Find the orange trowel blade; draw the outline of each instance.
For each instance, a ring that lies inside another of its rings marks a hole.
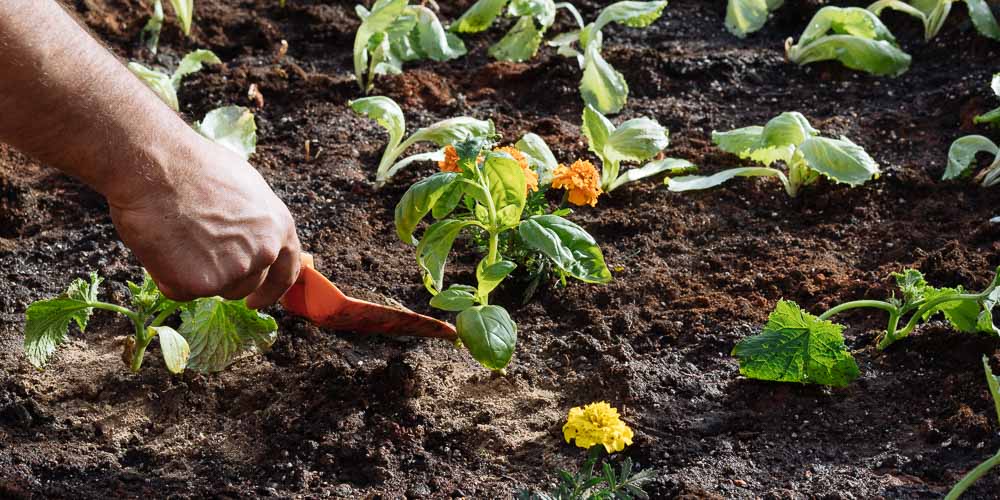
[[[361,333],[406,336],[432,337],[453,340],[457,338],[456,330],[451,324],[407,310],[390,307],[348,297],[334,284],[313,268],[313,256],[303,253],[301,270],[297,281],[285,294],[281,301],[282,306],[290,313],[303,317],[322,327],[336,330],[353,331]]]

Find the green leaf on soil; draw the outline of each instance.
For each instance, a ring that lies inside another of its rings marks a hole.
[[[202,372],[218,372],[230,365],[244,352],[261,352],[269,348],[276,338],[277,324],[272,317],[246,307],[244,300],[230,301],[216,297],[202,299],[186,304],[182,311],[179,332],[187,342],[190,348],[190,357],[188,361],[188,368]]]
[[[57,346],[63,343],[71,322],[75,322],[81,332],[84,332],[92,312],[92,305],[96,302],[99,285],[103,280],[95,273],[91,273],[89,282],[82,279],[75,279],[65,292],[56,298],[34,302],[27,309],[26,316],[24,350],[31,364],[41,370]]]
[[[501,370],[509,364],[516,345],[517,329],[516,325],[512,320],[506,310],[498,306],[489,305],[471,307],[461,312],[456,318],[456,327],[459,337],[475,359],[487,368],[494,370]]]

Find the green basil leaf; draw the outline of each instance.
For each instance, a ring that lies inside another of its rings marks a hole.
[[[470,307],[458,314],[456,321],[456,327],[459,337],[475,359],[486,368],[493,370],[502,370],[510,363],[516,344],[517,328],[506,310],[498,306],[492,305]]]
[[[777,177],[782,180],[783,184],[787,185],[788,181],[784,173],[777,169],[761,167],[744,167],[740,168],[729,169],[707,176],[697,176],[693,175],[669,178],[665,179],[665,183],[670,191],[679,192],[708,189],[722,184],[731,179],[738,177],[763,177],[770,176]]]
[[[63,343],[71,322],[75,322],[82,334],[86,327],[93,310],[92,306],[97,300],[99,285],[104,280],[95,273],[90,273],[90,283],[82,279],[75,279],[63,294],[56,298],[32,302],[26,311],[24,350],[29,362],[38,369],[42,369],[57,346]]]
[[[179,332],[187,342],[190,348],[190,356],[188,360],[188,368],[201,372],[218,372],[229,366],[244,352],[262,352],[271,346],[276,338],[277,324],[272,317],[246,307],[244,300],[228,301],[217,297],[200,299],[186,304],[182,310]]]
[[[625,122],[620,125],[609,135],[604,150],[606,158],[613,162],[621,162],[625,161],[640,162],[645,161],[655,156],[669,145],[669,132],[656,121],[646,118],[637,118]]]
[[[425,285],[432,294],[437,294],[443,289],[444,269],[454,241],[463,229],[474,224],[470,221],[451,219],[445,219],[432,224],[426,231],[416,249],[418,263],[424,272],[424,279]]]
[[[354,100],[349,102],[350,108],[355,112],[375,121],[381,126],[386,129],[390,136],[388,148],[394,147],[401,142],[405,133],[405,118],[401,109],[396,102],[389,98],[381,96],[374,96]]]
[[[965,0],[968,8],[970,17],[975,27],[980,34],[994,40],[1000,40],[1000,26],[993,14],[990,5],[984,0]]]
[[[522,62],[532,59],[536,54],[543,38],[543,32],[537,28],[532,17],[526,16],[520,19],[500,41],[490,47],[488,51],[489,55],[495,59],[501,61]]]
[[[450,186],[458,177],[458,173],[442,172],[433,175],[415,183],[408,189],[395,208],[394,217],[397,234],[404,243],[418,244],[412,235],[417,225],[432,209],[446,192]]]
[[[477,266],[476,274],[478,285],[477,293],[479,297],[487,297],[489,293],[496,289],[499,285],[517,266],[513,261],[501,260],[491,265],[487,265],[484,258]]]
[[[465,285],[451,285],[449,288],[433,296],[430,302],[430,306],[443,310],[453,312],[459,312],[474,306],[476,303],[476,288]]]
[[[540,252],[552,261],[555,266],[565,273],[587,283],[608,283],[613,278],[605,263],[603,255],[594,238],[579,226],[561,217],[553,215],[532,216],[519,224],[519,235],[528,247]]]
[[[860,374],[857,364],[844,344],[842,325],[820,319],[802,310],[794,302],[782,300],[778,302],[762,332],[739,342],[731,353],[739,359],[741,374],[754,379],[787,382],[811,383],[839,387],[847,385]]]
[[[942,180],[952,180],[962,178],[968,175],[974,167],[977,154],[985,152],[996,157],[1000,153],[1000,149],[992,140],[980,135],[969,135],[956,140],[950,145],[948,156],[948,164],[943,176]]]
[[[453,34],[446,32],[435,13],[426,7],[416,5],[409,7],[417,13],[416,31],[420,46],[421,52],[434,61],[444,61],[456,58],[466,54],[466,48],[462,40]]]
[[[256,127],[254,116],[247,108],[239,106],[226,106],[209,111],[201,122],[196,122],[194,126],[199,133],[235,153],[246,161],[255,151],[257,142]]]
[[[222,62],[211,50],[196,50],[185,55],[171,77],[171,83],[175,89],[179,89],[182,78],[201,70],[204,64],[221,64]]]
[[[483,171],[487,178],[490,190],[490,194],[500,223],[506,226],[513,226],[519,223],[526,202],[527,188],[527,182],[523,171],[517,161],[505,154],[487,153],[483,166]]]
[[[467,184],[460,182],[454,182],[450,187],[449,186],[432,208],[432,216],[436,219],[440,220],[451,214],[460,203],[466,191]]]
[[[799,149],[810,168],[837,182],[841,182],[854,186],[861,185],[879,174],[878,164],[859,146],[843,137],[839,140],[821,137],[811,137],[801,144]]]
[[[479,0],[474,4],[451,25],[449,29],[454,32],[463,33],[475,33],[483,31],[491,26],[509,0]]]
[[[656,175],[663,173],[673,174],[684,173],[689,173],[697,170],[697,167],[689,161],[681,159],[665,158],[665,159],[654,161],[647,164],[640,168],[629,169],[622,173],[610,186],[607,190],[610,192],[627,183],[633,182]]]
[[[584,102],[604,114],[618,113],[626,104],[629,90],[628,85],[623,75],[610,65],[602,56],[600,40],[595,40],[586,46],[585,53],[583,75],[579,88]]]
[[[763,133],[763,127],[759,126],[752,126],[725,132],[712,131],[712,141],[723,150],[733,154],[741,155],[750,150],[757,147]]]
[[[176,374],[183,372],[187,365],[190,357],[190,348],[186,340],[179,333],[169,326],[161,326],[157,327],[148,327],[149,336],[158,336],[159,338],[161,352],[163,356],[166,367],[171,373]]]
[[[170,76],[162,72],[147,67],[136,62],[129,62],[127,66],[129,70],[151,89],[159,98],[175,111],[179,111],[179,105],[176,90],[173,85]]]
[[[540,136],[533,133],[527,133],[514,146],[524,154],[530,166],[534,168],[539,177],[539,185],[543,186],[551,184],[554,170],[558,167],[558,162],[551,150]]]

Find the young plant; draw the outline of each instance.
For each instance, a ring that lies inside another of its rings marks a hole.
[[[940,313],[958,331],[970,333],[984,333],[1000,337],[1000,330],[994,324],[992,311],[1000,299],[1000,267],[990,285],[979,293],[969,293],[960,286],[952,288],[936,288],[929,285],[919,271],[911,269],[892,274],[903,297],[892,297],[887,300],[861,300],[849,302],[833,307],[817,317],[804,312],[794,302],[782,300],[777,304],[761,334],[744,339],[735,346],[731,353],[739,359],[741,374],[756,379],[789,382],[812,383],[834,386],[845,386],[859,375],[858,367],[844,344],[842,333],[844,326],[828,321],[831,317],[849,310],[864,308],[879,309],[887,312],[889,316],[886,329],[879,338],[877,348],[882,351],[895,342],[908,336],[920,324]]]
[[[993,468],[1000,467],[1000,450],[995,455],[982,463],[964,476],[952,489],[945,498],[945,500],[958,500],[969,487]],[[1000,423],[1000,377],[995,376],[992,371],[987,357],[983,356],[982,360],[987,380],[987,386],[995,407],[998,425]]]
[[[588,283],[605,283],[612,280],[601,251],[592,237],[580,227],[557,215],[524,216],[530,174],[508,153],[489,151],[487,139],[473,138],[457,143],[441,172],[413,184],[395,208],[396,231],[402,241],[416,246],[417,262],[422,271],[424,284],[432,296],[430,306],[457,313],[456,328],[460,339],[477,361],[490,370],[501,371],[509,364],[515,347],[517,327],[504,308],[489,303],[489,296],[514,269],[516,265],[498,250],[501,236],[514,230],[526,246],[544,255],[561,277],[570,276]],[[464,231],[477,231],[487,239],[487,254],[476,267],[477,286],[459,285],[444,286],[445,266],[455,240]],[[429,213],[437,220],[426,229],[419,240],[414,237],[416,227]]]
[[[823,175],[831,180],[855,187],[879,176],[879,166],[863,149],[846,138],[836,139],[821,137],[802,114],[797,112],[785,112],[769,121],[764,127],[752,126],[725,132],[712,132],[713,141],[724,151],[761,163],[764,167],[744,167],[725,170],[709,176],[686,176],[670,178],[665,181],[671,191],[679,192],[712,188],[736,177],[776,177],[781,181],[788,195],[795,198],[803,187],[815,184]],[[787,173],[772,166],[781,161],[787,168]]]
[[[427,127],[419,129],[404,141],[404,135],[406,131],[405,120],[401,108],[391,99],[379,95],[350,101],[349,106],[357,113],[374,120],[389,132],[389,141],[384,151],[376,173],[376,188],[380,188],[401,169],[416,161],[440,161],[444,159],[443,149],[431,152],[418,154],[396,161],[412,145],[422,142],[431,142],[441,148],[470,137],[485,137],[494,135],[494,127],[492,121],[484,121],[468,117],[460,117],[444,120]]]
[[[863,8],[851,7],[844,8],[827,6],[817,12],[794,46],[792,37],[787,40],[785,46],[788,60],[799,65],[828,60],[837,60],[849,68],[881,76],[898,76],[907,71],[911,62],[911,57],[900,49],[894,36],[874,13]]]
[[[898,0],[878,0],[866,9],[878,16],[885,9],[896,10],[910,15],[921,21],[925,29],[924,35],[925,41],[930,41],[938,34],[951,10],[952,4],[961,0],[912,0],[908,1]],[[1000,28],[986,0],[965,0],[973,24],[979,33],[994,40],[1000,40]]]
[[[783,5],[784,0],[728,0],[725,24],[727,29],[733,34],[740,38],[744,38],[749,34],[757,31],[763,27],[771,13]]]
[[[370,11],[360,4],[354,8],[362,22],[356,33],[353,49],[353,55],[355,76],[362,91],[366,94],[374,87],[374,75],[401,74],[403,63],[423,59],[442,61],[453,59],[467,53],[464,44],[457,36],[445,31],[435,12],[422,5],[408,5],[408,0],[377,0]]]
[[[626,121],[616,128],[600,111],[587,104],[583,113],[581,130],[588,140],[589,149],[602,161],[600,185],[603,192],[610,192],[625,184],[663,173],[675,173],[688,172],[697,167],[685,160],[669,158],[651,161],[640,168],[621,171],[621,163],[626,162],[640,163],[654,158],[669,145],[669,131],[650,118],[638,118]]]
[[[968,135],[955,140],[950,146],[948,156],[948,164],[942,178],[944,180],[952,180],[970,177],[976,162],[976,156],[980,153],[987,153],[994,156],[992,163],[973,178],[974,182],[984,187],[990,187],[1000,183],[1000,148],[992,140],[980,135]]]
[[[134,373],[140,370],[146,349],[154,338],[158,338],[166,366],[173,373],[179,373],[187,368],[202,372],[214,372],[223,370],[245,352],[267,349],[276,339],[277,323],[270,316],[248,309],[243,301],[230,301],[215,297],[183,303],[171,301],[162,295],[149,275],[145,272],[142,284],[127,282],[130,295],[129,307],[98,300],[99,287],[103,280],[95,273],[90,273],[90,281],[76,279],[59,297],[33,302],[26,311],[24,350],[30,362],[38,369],[42,369],[59,344],[64,342],[72,321],[83,334],[94,308],[122,314],[131,321],[134,331],[126,341],[122,358]],[[163,324],[180,311],[180,327],[176,330]]]
[[[501,40],[489,47],[489,55],[497,60],[519,62],[529,60],[536,55],[546,32],[554,23],[558,9],[565,9],[571,13],[581,29],[584,25],[582,18],[574,6],[566,1],[557,3],[552,0],[479,0],[468,9],[449,29],[456,33],[477,33],[485,30],[492,25],[506,5],[507,15],[518,19]]]
[[[194,127],[200,134],[237,154],[246,160],[255,152],[257,140],[255,118],[248,108],[237,106],[225,106],[213,110],[207,113],[202,121],[194,123]]]
[[[594,21],[579,30],[557,36],[548,45],[558,47],[558,53],[566,57],[575,57],[583,71],[580,87],[580,92],[585,103],[600,112],[606,114],[618,113],[626,104],[628,95],[628,85],[623,75],[608,63],[602,56],[603,30],[609,23],[616,23],[635,28],[646,28],[660,17],[668,1],[620,1],[605,7]],[[579,50],[573,48],[574,43],[578,45]]]
[[[140,36],[143,42],[152,53],[156,54],[158,47],[158,43],[160,34],[165,17],[163,9],[162,0],[154,0],[153,7],[154,11],[151,17],[143,29]],[[178,21],[185,36],[190,36],[194,7],[193,0],[170,0]]]
[[[1000,108],[996,108],[986,113],[974,117],[974,123],[978,124],[987,123],[996,126],[1000,120]],[[993,75],[991,82],[991,88],[995,95],[1000,96],[1000,73]]]
[[[172,75],[157,70],[151,69],[137,62],[128,62],[128,68],[166,103],[175,111],[179,111],[179,106],[177,94],[183,78],[201,70],[204,64],[221,64],[221,60],[212,52],[208,50],[196,50],[185,55]]]

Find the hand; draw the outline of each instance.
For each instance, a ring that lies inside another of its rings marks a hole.
[[[192,133],[183,146],[161,154],[164,171],[170,172],[168,183],[137,179],[138,185],[122,190],[131,194],[124,200],[110,200],[112,219],[122,239],[136,255],[168,298],[180,301],[218,295],[228,299],[247,298],[248,307],[259,308],[275,303],[296,280],[300,267],[300,248],[292,217],[287,208],[253,167],[228,150]]]

